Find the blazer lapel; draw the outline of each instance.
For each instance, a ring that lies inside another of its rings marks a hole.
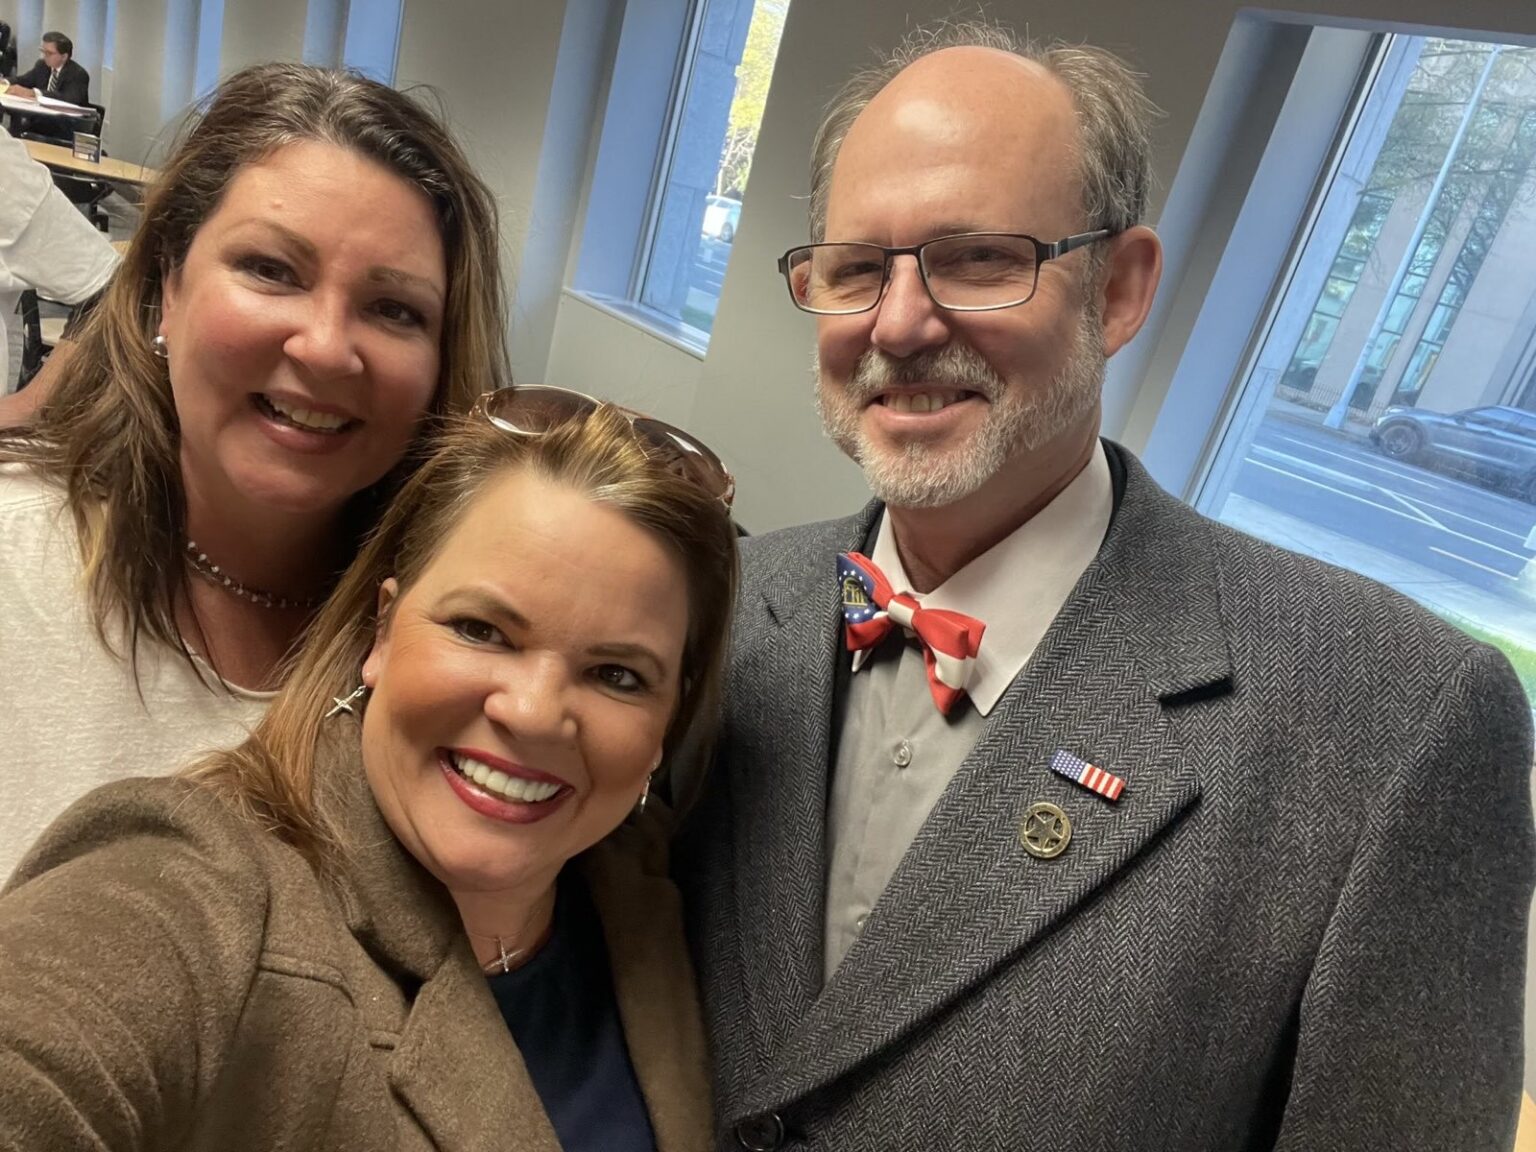
[[[450,1152],[560,1152],[560,1144],[483,975],[465,942],[418,991],[405,1029],[388,1064],[387,1076],[392,1089],[438,1150]]]
[[[750,973],[754,1009],[750,1014],[757,1053],[777,1052],[814,1001],[822,985],[826,853],[825,826],[828,769],[833,743],[832,715],[841,632],[835,562],[836,552],[860,545],[879,509],[873,504],[857,517],[818,526],[814,539],[763,581],[761,616],[749,635],[739,633],[727,694],[733,700],[731,722],[718,758],[728,772],[736,765],[753,765],[755,770],[733,774],[732,789],[737,915],[742,972]]]
[[[739,1108],[742,1115],[772,1111],[842,1075],[893,1044],[1068,918],[1078,905],[1110,882],[1198,800],[1200,780],[1180,753],[1180,703],[1222,690],[1231,677],[1230,652],[1219,610],[1218,583],[1202,520],[1161,491],[1129,458],[1127,489],[1104,545],[1027,666],[989,719],[985,732],[924,825],[844,962]],[[1058,805],[1072,821],[1072,838],[1064,854],[1040,860],[1026,851],[1020,835],[1027,808],[1039,800]],[[1127,778],[1127,790],[1112,804],[1047,770],[1055,750],[1065,749]]]
[[[386,1064],[390,1087],[436,1149],[451,1152],[560,1152],[560,1147],[520,1055],[471,950],[447,891],[406,852],[386,825],[367,786],[359,751],[359,723],[340,717],[328,729],[316,773],[316,806],[347,838],[345,869],[336,890],[351,932],[378,965],[408,989],[416,989],[405,1025]]]

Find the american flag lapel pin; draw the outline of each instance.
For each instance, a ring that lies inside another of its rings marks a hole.
[[[1056,750],[1049,765],[1052,771],[1113,802],[1118,800],[1127,785],[1124,779],[1088,762],[1065,750]]]

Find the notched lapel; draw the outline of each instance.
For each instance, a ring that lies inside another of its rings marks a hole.
[[[837,659],[842,652],[836,554],[862,544],[879,506],[872,505],[856,518],[815,526],[760,579],[760,614],[738,625],[727,693],[733,704],[718,758],[721,770],[733,772],[731,788],[740,971],[751,973],[753,1046],[763,1057],[779,1049],[816,997],[822,981],[825,885],[825,820]]]
[[[1200,774],[1183,753],[1179,730],[1183,702],[1225,691],[1231,685],[1231,658],[1206,523],[1154,485],[1134,459],[1126,458],[1127,490],[1103,546],[1026,667],[989,717],[986,729],[928,818],[839,970],[739,1108],[741,1116],[774,1111],[845,1074],[903,1039],[1005,963],[1014,962],[1054,930],[1070,930],[1071,917],[1089,899],[1133,873],[1134,863],[1194,809],[1201,790]],[[1039,799],[1059,805],[1073,821],[1073,839],[1061,857],[1039,860],[1025,851],[1019,835],[1026,808]],[[1049,771],[1050,756],[1063,748],[1127,778],[1127,791],[1114,805]]]
[[[771,1111],[845,1073],[895,1043],[1067,921],[1079,906],[1110,884],[1195,803],[1201,790],[1197,772],[1179,755],[1179,742],[1154,695],[1144,694],[1139,705],[1100,709],[1071,718],[1033,711],[1034,722],[992,724],[939,802],[872,912],[865,929],[779,1059],[776,1072],[759,1083],[773,1096],[748,1102],[743,1114]],[[1131,783],[1115,805],[1048,771],[1049,756],[1059,747],[1076,747],[1121,770]],[[1073,827],[1068,849],[1054,859],[1039,859],[1026,851],[1020,838],[1026,811],[1035,801],[1048,801],[1065,811]],[[1020,704],[1034,685],[1028,677],[1017,685],[1012,719],[1032,714]]]
[[[388,1080],[393,1090],[439,1152],[560,1152],[560,1145],[484,977],[466,948],[456,950],[419,990],[405,1028],[388,1063]]]

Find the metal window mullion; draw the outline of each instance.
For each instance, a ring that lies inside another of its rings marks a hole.
[[[709,0],[690,0],[687,30],[675,67],[666,128],[662,138],[653,175],[643,230],[639,240],[627,296],[637,304],[641,301],[652,258],[666,190],[674,162],[677,140],[681,130],[706,8]]]
[[[1397,35],[1383,32],[1369,52],[1350,96],[1333,143],[1309,195],[1307,210],[1295,231],[1288,260],[1267,303],[1260,323],[1256,324],[1233,379],[1239,383],[1229,391],[1228,400],[1207,437],[1199,472],[1186,489],[1186,498],[1197,508],[1205,495],[1205,489],[1221,463],[1232,428],[1239,424],[1239,416],[1261,400],[1251,380],[1318,222],[1376,84],[1384,68]]]

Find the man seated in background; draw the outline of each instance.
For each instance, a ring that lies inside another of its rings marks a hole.
[[[61,303],[73,304],[88,300],[104,289],[119,259],[105,236],[94,228],[54,185],[48,169],[29,158],[23,143],[0,133],[0,237],[0,426],[24,422],[39,391],[35,385],[15,395],[6,395],[15,385],[15,366],[10,364],[7,325],[15,312],[20,294],[30,287]]]
[[[51,31],[44,34],[41,46],[41,58],[30,70],[16,78],[9,90],[8,95],[30,98],[40,93],[55,99],[82,106],[89,102],[89,72],[72,59],[73,45],[71,39],[61,32]],[[75,127],[69,120],[51,117],[17,115],[12,117],[12,135],[29,132],[69,139]]]

